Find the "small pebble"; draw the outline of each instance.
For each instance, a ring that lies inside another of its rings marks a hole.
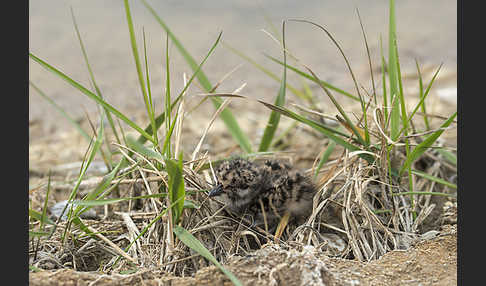
[[[61,214],[68,201],[64,199],[64,201],[59,202],[50,208],[51,213],[57,220]],[[96,213],[93,209],[89,209],[81,214],[80,217],[86,219],[94,219],[98,218]],[[67,220],[67,215],[70,209],[67,207],[61,219],[64,221]]]

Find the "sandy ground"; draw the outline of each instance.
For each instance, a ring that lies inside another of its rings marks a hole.
[[[367,263],[325,257],[315,253],[311,250],[299,253],[288,251],[283,251],[274,246],[265,247],[250,258],[235,257],[227,266],[241,280],[244,285],[374,285],[457,285],[457,239],[455,229],[451,232],[445,233],[431,240],[420,242],[409,251],[392,251],[375,261]],[[102,275],[92,272],[78,272],[68,269],[35,273],[29,275],[30,285],[42,286],[47,285],[173,285],[181,286],[198,285],[233,285],[214,265],[200,270],[192,277],[183,278],[151,274],[155,271],[140,271],[136,274],[126,275]],[[284,260],[289,263],[280,263]]]

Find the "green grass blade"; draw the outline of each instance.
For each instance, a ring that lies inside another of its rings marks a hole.
[[[422,98],[424,93],[423,86],[423,80],[419,65],[417,59],[415,59],[415,63],[416,65],[419,82],[419,92],[420,98]],[[423,117],[426,130],[430,130],[430,127],[428,117],[426,112],[426,108],[425,101],[421,103],[421,110],[424,115]]]
[[[47,217],[47,212],[49,196],[51,188],[51,174],[49,171],[48,179],[46,195],[46,198],[45,198],[43,207],[42,212],[42,218],[40,222],[40,226],[39,228],[42,232],[44,229],[44,222]]]
[[[198,67],[197,63],[191,55],[187,51],[180,42],[171,31],[164,21],[160,18],[154,9],[144,0],[141,1],[149,11],[166,32],[171,39],[174,44],[182,55],[192,70],[195,71]],[[199,81],[205,90],[211,90],[211,85],[209,80],[203,72],[196,74]]]
[[[200,207],[201,206],[197,204],[193,201],[185,199],[184,202],[184,208],[187,209],[199,209]]]
[[[228,130],[233,137],[243,150],[247,153],[251,153],[252,149],[250,141],[247,136],[243,132],[239,126],[236,120],[229,109],[225,108],[220,114],[220,116],[225,123]],[[221,102],[217,102],[219,103],[215,104],[216,110],[223,103]]]
[[[444,131],[444,128],[448,127],[453,121],[454,119],[457,115],[457,111],[452,115],[443,123],[439,129],[424,139],[425,140],[418,145],[417,145],[407,157],[404,164],[400,170],[399,174],[401,175],[402,174],[404,170],[408,169],[414,161],[428,149],[439,137]]]
[[[103,125],[103,120],[104,119],[100,118],[100,127],[94,143],[91,141],[81,167],[80,173],[77,180],[75,185],[69,196],[68,201],[64,207],[57,221],[58,223],[64,215],[69,205],[68,217],[69,223],[65,228],[63,233],[60,240],[64,242],[66,234],[70,227],[72,220],[77,218],[77,215],[79,215],[79,211],[73,212],[73,207],[70,207],[72,202],[76,195],[80,185],[85,175],[90,164],[99,150],[103,141],[103,134],[104,130]],[[57,223],[51,233],[51,236],[55,231],[57,227]]]
[[[245,152],[249,153],[253,152],[250,150],[252,150],[249,138],[244,134],[237,122],[231,111],[227,107],[219,114],[225,124],[228,130],[233,137]],[[199,68],[198,67],[195,60],[193,58],[187,51],[165,23],[158,15],[152,7],[144,0],[142,0],[144,5],[154,17],[157,21],[167,33],[174,44],[182,55],[193,71]],[[198,80],[202,87],[209,93],[212,89],[212,85],[209,80],[206,76],[201,70],[197,75]],[[212,102],[216,109],[222,104],[221,100],[217,98],[212,98]]]
[[[408,135],[408,124],[409,124],[404,96],[399,58],[398,49],[395,38],[394,45],[391,47],[395,49],[396,62],[395,63],[399,93],[397,95],[399,99],[401,110],[401,118],[402,128],[405,138],[405,151],[407,158],[410,153],[410,147]],[[414,192],[413,178],[411,175],[412,171],[411,169],[411,165],[409,165],[407,170],[409,174],[408,178],[409,180],[409,191]],[[410,197],[413,220],[415,220],[417,216],[415,209],[415,204],[414,197],[412,196]],[[401,132],[398,132],[397,138],[400,136]]]
[[[403,195],[430,195],[443,196],[450,197],[454,197],[457,195],[452,194],[437,192],[422,192],[416,191],[414,192],[408,192],[392,193],[392,196]]]
[[[168,211],[169,209],[173,207],[173,205],[178,203],[178,201],[174,201],[176,202],[172,203],[159,214],[143,228],[134,240],[130,242],[128,246],[124,249],[125,252],[129,252],[128,251],[137,240],[141,237],[151,228],[153,224],[160,220]],[[115,261],[113,267],[115,266],[122,257],[120,254]]]
[[[139,57],[135,34],[134,30],[133,23],[128,2],[128,0],[124,0],[125,9],[126,13],[126,17],[129,30],[130,40],[133,55],[136,67],[138,77],[141,90],[145,104],[149,111],[150,105],[148,101],[148,95],[147,95],[145,82]],[[150,111],[149,114],[150,116]]]
[[[457,189],[457,185],[449,182],[445,180],[431,175],[421,171],[417,170],[412,170],[411,172],[416,175],[438,183],[442,184],[451,188]]]
[[[145,67],[145,72],[147,84],[147,91],[148,99],[145,101],[149,104],[145,107],[147,108],[147,112],[150,122],[151,127],[152,125],[152,134],[154,138],[154,142],[158,142],[157,130],[155,122],[155,114],[152,97],[151,89],[149,72],[148,63],[148,59],[146,47],[145,32],[143,28],[143,39]]]
[[[390,114],[390,126],[391,138],[394,142],[398,138],[399,134],[400,119],[399,100],[398,79],[397,64],[396,43],[396,28],[395,11],[395,7],[394,0],[390,0],[389,21],[389,55],[388,70],[390,90],[390,104],[392,104],[392,108]]]
[[[360,132],[358,132],[357,128],[347,115],[343,108],[330,92],[325,85],[323,85],[319,79],[312,70],[307,67],[305,67],[309,70],[320,86],[325,92],[331,100],[345,120],[347,124],[357,138],[360,143],[364,145],[368,145],[362,137]]]
[[[74,187],[69,196],[68,201],[60,215],[58,221],[63,217],[66,210],[70,205],[74,199],[76,195],[80,185],[86,173],[89,166],[100,149],[103,141],[104,127],[102,118],[100,118],[100,125],[96,139],[93,144],[91,150],[89,150],[88,155],[86,160],[84,160],[76,183]],[[78,212],[74,215],[71,207],[70,206],[68,217],[70,221],[74,218],[77,218]],[[62,241],[64,241],[67,232],[70,227],[66,227],[62,236]]]
[[[359,97],[354,96],[350,93],[336,87],[326,82],[321,80],[317,80],[311,75],[298,69],[298,68],[292,66],[288,64],[285,64],[281,61],[269,55],[264,53],[265,56],[271,60],[277,63],[287,67],[288,69],[293,71],[303,77],[312,81],[316,83],[320,83],[327,87],[328,88],[337,92],[352,99],[359,101]]]
[[[364,41],[367,54],[368,61],[371,79],[373,92],[372,96],[373,96],[374,101],[375,105],[377,104],[376,95],[376,89],[374,80],[372,63],[371,58],[370,52],[364,27],[364,26],[361,19],[358,8],[356,8],[357,15],[359,20],[361,29],[363,36]],[[362,97],[361,106],[362,104],[362,108],[364,123],[364,128],[366,144],[369,145],[370,141],[367,114],[367,110],[369,106],[369,105],[365,104],[365,102],[363,98]]]
[[[100,125],[96,139],[93,144],[91,150],[89,150],[87,159],[83,162],[80,173],[75,186],[72,191],[69,197],[69,203],[73,200],[76,194],[80,184],[81,183],[88,168],[100,148],[101,145],[103,141],[103,133],[104,129],[103,120],[100,120]],[[68,205],[67,203],[66,206]]]
[[[172,211],[174,224],[178,223],[183,211],[184,207],[185,191],[184,182],[182,174],[183,173],[182,166],[182,152],[178,162],[171,159],[167,159],[165,160],[168,176],[169,174],[169,182],[168,180],[169,189],[168,191],[171,204],[174,204]]]
[[[338,50],[341,54],[345,62],[349,72],[351,76],[357,92],[359,100],[362,106],[363,112],[365,109],[365,103],[360,93],[357,81],[354,74],[352,70],[349,62],[344,52],[341,47],[328,30],[322,26],[314,22],[302,19],[290,19],[289,21],[299,22],[304,23],[310,24],[320,29],[324,32],[337,48]]]
[[[343,109],[338,102],[330,92],[328,88],[326,83],[318,78],[313,71],[306,66],[304,67],[313,75],[309,77],[311,77],[313,81],[317,83],[325,92],[331,100],[345,120],[350,128],[351,128],[353,132],[361,143],[364,145],[368,145],[361,135],[357,130],[355,126],[346,114]],[[283,64],[284,66],[288,66],[284,63]],[[361,99],[357,98],[355,99],[359,100]],[[315,23],[310,23],[313,24]],[[354,74],[353,77],[354,79]]]
[[[29,271],[38,272],[40,272],[45,271],[45,270],[32,265],[29,265]]]
[[[176,226],[174,229],[174,232],[179,239],[186,245],[214,264],[232,281],[234,285],[241,286],[243,285],[237,278],[234,274],[224,268],[209,251],[205,246],[190,233],[187,230],[180,226]]]
[[[265,21],[270,27],[273,33],[269,33],[273,36],[271,37],[275,37],[280,43],[282,41],[277,28],[272,22],[269,16],[269,15],[263,7],[259,5],[259,11],[262,15]]]
[[[276,81],[281,82],[281,80],[278,76],[255,61],[240,51],[235,48],[224,42],[223,41],[223,46],[227,48],[235,54],[239,56],[273,79]],[[287,82],[285,84],[286,88],[300,98],[301,98],[307,101],[312,101],[312,97],[300,91],[291,85]]]
[[[258,101],[271,110],[275,110],[283,115],[303,123],[313,128],[337,143],[338,144],[350,150],[350,151],[354,151],[361,150],[360,148],[348,142],[340,137],[336,136],[337,135],[344,136],[342,137],[347,137],[347,135],[341,132],[334,129],[328,127],[317,122],[299,115],[283,107],[279,107],[262,101]]]
[[[288,135],[292,133],[294,129],[299,123],[298,121],[294,121],[294,122],[279,134],[280,135],[273,140],[271,145],[270,148],[277,148],[274,150],[278,150],[286,147],[286,144],[279,144],[283,142]]]
[[[377,105],[376,92],[376,88],[373,74],[373,70],[370,52],[369,47],[367,40],[366,34],[364,28],[359,12],[358,8],[356,8],[357,15],[359,20],[361,29],[363,36],[364,41],[367,54],[369,67],[372,85],[373,91],[373,97],[375,105]]]
[[[397,44],[393,47],[397,50],[395,51],[396,57],[396,65],[397,79],[399,90],[398,96],[399,96],[401,111],[401,117],[402,127],[403,127],[401,131],[403,130],[405,136],[408,136],[408,129],[409,121],[408,119],[404,95],[403,91],[403,87],[401,77],[401,72],[399,60],[398,49]],[[405,138],[407,153],[409,149],[408,144],[408,138]],[[401,132],[400,133],[399,131],[398,136],[400,136]],[[412,118],[411,116],[410,119]]]
[[[76,217],[73,218],[71,222],[78,226],[80,229],[88,235],[90,236],[94,236],[94,233],[90,230],[89,229],[80,219],[80,218],[76,216]]]
[[[48,102],[58,111],[64,116],[73,127],[77,129],[80,134],[89,142],[91,138],[77,122],[72,118],[58,105],[35,85],[29,80],[29,84],[36,90],[38,94],[42,97]]]
[[[351,139],[348,135],[342,132],[326,126],[320,123],[310,119],[308,119],[284,107],[277,106],[270,103],[264,102],[266,101],[256,100],[265,106],[270,109],[278,112],[285,116],[293,119],[303,123],[313,128],[337,143],[351,151],[363,150],[361,148],[350,143],[338,136],[341,136],[347,139]],[[232,97],[248,99],[247,97],[241,95],[233,94],[209,94],[206,96]],[[362,154],[365,159],[371,162],[373,160],[366,154]]]
[[[156,198],[168,196],[166,194],[162,193],[156,193],[158,194],[145,195],[133,197],[127,197],[110,199],[88,200],[77,200],[72,202],[73,205],[82,206],[88,206],[92,207],[97,206],[102,206],[106,205],[113,204],[125,201],[141,199]]]
[[[162,162],[165,160],[165,156],[164,156],[156,151],[152,150],[145,146],[140,142],[129,135],[126,138],[127,146],[135,151],[140,154],[150,159],[154,159],[160,162]]]
[[[382,38],[380,34],[380,48],[381,66],[382,80],[383,98],[384,114],[384,121],[385,121],[384,125],[386,126],[386,122],[388,121],[388,101],[386,83],[386,75],[385,66],[386,64],[383,49]]]
[[[412,119],[416,112],[418,111],[419,107],[424,107],[424,102],[427,96],[428,95],[433,83],[435,80],[442,66],[442,63],[438,68],[431,80],[424,93],[421,90],[421,96],[419,101],[413,110],[408,117],[407,121],[406,122],[400,131],[399,134],[400,136],[405,130],[405,128]],[[426,116],[425,114],[424,119]]]
[[[335,141],[330,141],[326,150],[321,157],[317,167],[314,174],[314,177],[317,177],[318,174],[323,165],[328,161],[329,157],[335,149],[336,143]]]
[[[258,151],[263,152],[267,151],[272,141],[280,120],[280,113],[274,110],[272,110],[259,147]],[[286,68],[284,64],[282,77],[280,88],[274,104],[276,106],[282,107],[285,103],[286,87],[285,88],[286,82]],[[283,26],[282,39],[284,63],[286,65],[286,59],[285,34],[285,21],[282,26]]]
[[[28,211],[29,217],[38,221],[44,224],[56,225],[54,224],[56,223],[47,217],[47,216],[45,217],[40,213],[32,209],[29,209]]]
[[[171,112],[181,98],[184,93],[192,83],[193,81],[201,71],[202,67],[209,57],[213,52],[219,42],[221,37],[221,32],[218,37],[202,61],[197,67],[193,74],[183,89],[172,103],[170,107]],[[155,124],[157,130],[165,121],[165,111],[155,118]],[[151,135],[153,131],[151,124],[145,128],[144,131]],[[138,136],[140,137],[136,140],[142,144],[146,142],[147,138],[143,136]]]
[[[457,166],[457,156],[451,152],[447,150],[443,149],[437,149],[437,150],[444,158],[455,166]]]
[[[94,74],[90,65],[85,47],[82,40],[72,7],[70,7],[71,9],[71,14],[73,23],[76,33],[82,52],[85,61],[90,77],[92,83],[95,89],[97,95],[101,98],[103,98],[101,91],[97,84],[95,80]],[[120,144],[120,140],[116,129],[114,125],[113,119],[110,112],[104,108],[107,119],[115,137],[118,143]]]
[[[174,119],[171,124],[167,127],[166,136],[165,138],[163,147],[162,152],[168,158],[172,157],[171,154],[171,147],[170,140],[177,122],[178,114],[176,114]]]
[[[51,233],[43,231],[42,231],[29,231],[29,239],[35,238],[36,237],[40,237],[47,236]]]
[[[171,113],[170,84],[169,51],[169,44],[168,46],[169,38],[167,34],[166,41],[166,85],[165,108],[165,113],[166,117],[165,121],[166,129],[166,136],[163,149],[163,153],[167,158],[171,158],[171,147],[170,140],[172,133],[172,129],[175,125],[175,119],[171,129]]]
[[[151,135],[145,131],[116,109],[80,84],[70,78],[59,70],[55,68],[31,53],[29,53],[29,57],[38,63],[46,69],[59,77],[95,101],[100,105],[108,110],[122,120],[128,125],[137,131],[148,140],[152,141],[153,139]]]
[[[102,181],[98,184],[96,188],[87,194],[83,201],[89,201],[106,197],[109,193],[117,185],[112,185],[111,183],[122,166],[124,161],[120,161],[108,174],[103,177]],[[78,216],[83,213],[89,210],[92,206],[77,206],[74,212],[74,216]]]

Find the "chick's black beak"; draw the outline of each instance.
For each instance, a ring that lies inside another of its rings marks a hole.
[[[222,184],[218,184],[217,186],[210,190],[209,194],[207,195],[210,197],[218,196],[219,195],[223,193],[223,188]]]

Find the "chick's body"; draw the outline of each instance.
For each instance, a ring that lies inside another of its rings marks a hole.
[[[218,180],[218,184],[210,193],[210,197],[217,197],[226,204],[226,209],[238,215],[248,214],[252,216],[256,225],[262,225],[265,217],[269,226],[276,226],[279,220],[286,212],[290,212],[290,218],[294,221],[302,222],[312,211],[312,200],[315,192],[315,188],[310,179],[299,172],[292,169],[290,165],[274,160],[267,160],[262,165],[240,158],[235,159],[223,162],[216,170],[216,175]]]

